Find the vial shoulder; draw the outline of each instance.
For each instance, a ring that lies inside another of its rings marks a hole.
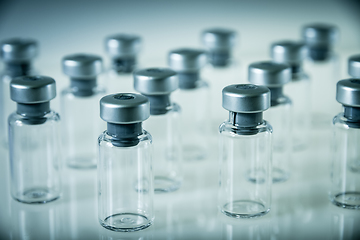
[[[333,118],[332,123],[335,128],[346,129],[358,129],[360,128],[360,124],[359,122],[355,122],[350,120],[344,116],[344,112],[343,114],[342,112],[338,114]]]
[[[9,125],[20,125],[24,124],[28,125],[29,123],[32,124],[44,124],[55,123],[60,122],[60,115],[56,112],[52,110],[51,111],[44,115],[40,117],[29,117],[21,115],[15,112],[14,112],[8,117],[8,121]]]
[[[115,146],[111,143],[117,140],[115,138],[108,134],[107,130],[106,130],[102,132],[98,138],[98,141],[99,145],[107,145],[111,147],[113,147]],[[142,145],[152,144],[152,137],[150,133],[143,129],[142,134],[141,134],[138,136],[137,137],[140,143],[136,145]]]
[[[289,96],[284,95],[278,98],[273,100],[272,98],[271,102],[271,106],[272,108],[277,107],[286,107],[286,108],[291,106],[292,105],[292,101]]]
[[[227,121],[223,122],[219,127],[219,133],[225,135],[237,137],[235,136],[241,136],[262,135],[271,135],[273,131],[273,129],[269,122],[265,120],[262,120],[264,121],[260,124],[256,126],[252,127],[240,127],[240,126],[236,124],[232,124],[231,122]]]

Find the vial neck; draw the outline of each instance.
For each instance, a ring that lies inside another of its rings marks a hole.
[[[283,88],[282,86],[280,87],[269,87],[269,89],[271,93],[271,107],[275,106],[279,104],[279,101],[278,100],[284,96],[283,93]]]
[[[165,94],[163,95],[144,95],[149,99],[150,103],[150,114],[153,115],[161,115],[167,113],[168,109],[168,108],[171,104],[170,98],[170,94]]]
[[[331,51],[332,51],[330,46],[326,45],[321,45],[323,46],[313,46],[308,48],[308,52],[310,59],[312,59],[314,61],[325,61],[329,59],[331,55]]]
[[[45,102],[43,103],[31,104],[17,103],[17,114],[19,114],[27,118],[23,121],[27,124],[32,125],[41,124],[45,122],[47,118],[44,118],[45,115],[51,111],[50,108],[50,102]]]
[[[263,114],[262,112],[254,113],[245,113],[229,112],[229,122],[233,124],[231,125],[236,125],[239,127],[255,127],[263,123]]]
[[[208,55],[210,63],[215,67],[226,67],[230,64],[231,56],[231,51],[229,50],[216,51],[212,50],[214,51],[209,51]]]
[[[8,62],[10,63],[6,63],[6,67],[5,68],[8,75],[13,78],[26,75],[30,75],[29,74],[31,70],[31,63],[29,62],[24,62],[18,63]]]
[[[97,85],[97,81],[96,78],[86,79],[81,79],[71,78],[70,81],[70,86],[73,90],[74,88],[73,94],[78,97],[86,97],[94,95],[95,92],[94,89]]]
[[[143,129],[142,128],[142,124],[141,122],[139,123],[125,124],[121,124],[107,123],[107,133],[111,136],[113,137],[112,143],[114,146],[121,147],[129,147],[136,146],[139,142],[138,136],[142,134]]]
[[[192,89],[196,88],[196,84],[199,79],[200,75],[200,72],[198,71],[194,72],[180,72],[177,74],[179,81],[179,88],[182,89]]]
[[[344,106],[344,117],[346,117],[349,121],[354,122],[360,123],[360,107],[356,107]]]
[[[291,64],[291,68],[292,74],[293,75],[299,74],[303,72],[303,69],[302,64]]]
[[[136,57],[134,56],[130,56],[126,57],[122,57],[114,58],[112,61],[112,67],[116,72],[121,73],[131,73],[135,69],[136,63]]]

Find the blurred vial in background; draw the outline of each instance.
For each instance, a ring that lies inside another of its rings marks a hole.
[[[284,89],[285,95],[290,96],[292,103],[292,134],[293,138],[292,144],[294,150],[301,150],[306,148],[309,141],[309,133],[311,121],[311,82],[308,76],[303,69],[303,61],[306,56],[306,48],[304,43],[293,41],[280,41],[272,44],[271,49],[271,56],[273,61],[279,63],[285,63],[290,65],[292,72],[292,78],[290,83],[285,85]]]
[[[50,109],[50,100],[54,99],[56,95],[56,87],[55,82],[52,78],[43,76],[24,76],[13,79],[10,84],[10,91],[11,99],[17,103],[17,110],[9,116],[9,151],[11,170],[11,189],[13,198],[19,202],[28,203],[44,203],[52,201],[60,197],[61,189],[60,178],[61,158],[60,141],[59,124],[60,118],[58,114]]]
[[[272,140],[272,128],[268,122],[263,119],[263,111],[267,110],[270,106],[270,90],[264,86],[258,86],[250,84],[229,85],[223,89],[223,107],[229,111],[229,119],[221,124],[219,129],[220,133],[220,172],[219,183],[218,206],[221,212],[228,216],[236,218],[249,218],[262,216],[270,211],[271,199],[271,185],[272,181],[271,176]]]
[[[204,67],[207,61],[206,53],[202,50],[186,48],[181,48],[169,52],[168,57],[168,64],[177,74],[179,81],[179,87],[180,91],[174,93],[174,100],[181,106],[182,112],[182,133],[183,155],[185,160],[200,160],[205,159],[208,151],[209,119],[209,87],[207,82],[200,79],[200,69]]]
[[[217,134],[219,122],[223,122],[227,117],[227,112],[221,106],[222,93],[221,92],[224,87],[231,84],[240,83],[240,73],[239,64],[234,58],[233,54],[237,39],[237,35],[235,31],[224,28],[211,28],[202,32],[201,38],[203,46],[206,48],[208,57],[209,64],[204,69],[203,73],[204,79],[209,80],[211,88],[212,124],[211,131]]]
[[[171,102],[170,94],[178,88],[178,79],[175,71],[165,68],[148,68],[134,71],[134,89],[148,98],[150,102],[150,118],[144,124],[145,129],[151,132],[153,140],[154,152],[153,156],[154,188],[156,193],[176,191],[181,185],[182,179],[182,172],[181,168],[182,158],[181,139],[180,120],[181,112],[178,104]]]
[[[325,128],[330,126],[330,120],[332,116],[333,109],[337,107],[335,99],[335,93],[336,91],[335,86],[338,79],[339,79],[340,73],[339,57],[334,51],[334,46],[339,37],[338,29],[334,25],[320,24],[311,24],[303,27],[302,32],[302,36],[307,48],[307,58],[305,62],[305,68],[309,73],[312,80],[312,94],[311,98],[312,102],[312,117],[311,119],[314,127],[319,128],[325,127]]]
[[[133,79],[132,72],[137,68],[138,62],[137,56],[141,49],[141,39],[138,35],[124,34],[115,34],[117,35],[112,35],[106,38],[105,43],[106,52],[110,56],[111,60],[111,65],[108,71],[108,76],[107,80],[106,87],[110,93],[125,92],[134,92],[133,83]]]
[[[289,178],[291,170],[292,142],[292,103],[289,97],[283,94],[283,86],[291,81],[291,69],[289,65],[267,61],[263,62],[258,62],[250,64],[248,71],[248,78],[250,83],[257,85],[262,85],[268,87],[271,93],[271,106],[269,110],[264,113],[265,119],[271,122],[274,131],[273,134],[273,145],[272,168],[272,181],[275,183],[285,181]]]
[[[32,67],[32,62],[34,58],[38,55],[38,45],[37,41],[32,39],[18,38],[13,38],[5,40],[0,43],[1,47],[0,57],[4,63],[4,69],[0,76],[1,81],[0,86],[0,133],[1,143],[7,146],[8,140],[8,131],[7,118],[12,112],[16,110],[16,105],[10,98],[10,81],[14,78],[21,76],[34,74]]]
[[[138,94],[126,93],[119,93],[105,96],[100,101],[100,115],[103,120],[107,122],[107,130],[102,133],[98,139],[99,148],[98,175],[98,215],[100,224],[104,227],[111,230],[116,231],[130,232],[144,229],[150,226],[154,219],[153,198],[154,192],[152,166],[152,136],[142,128],[142,122],[149,118],[150,114],[150,105],[148,99],[144,96]]]
[[[63,139],[65,158],[68,166],[75,168],[92,168],[96,167],[97,159],[97,141],[95,140],[100,132],[104,129],[104,122],[100,119],[98,104],[101,98],[105,94],[105,90],[97,85],[97,76],[102,72],[103,68],[102,58],[96,55],[84,54],[75,54],[66,56],[62,60],[62,67],[64,74],[70,77],[70,86],[65,89],[61,92],[61,111],[63,126],[64,126]]]
[[[356,55],[354,55],[349,58],[348,61],[348,73],[351,77],[356,78],[360,78],[360,54]]]
[[[360,79],[351,78],[351,79],[342,80],[337,83],[336,100],[343,105],[343,111],[334,117],[333,122],[333,138],[332,155],[333,161],[331,175],[331,179],[332,183],[330,193],[330,199],[332,203],[339,207],[353,209],[360,209],[360,150],[359,146],[360,138]]]

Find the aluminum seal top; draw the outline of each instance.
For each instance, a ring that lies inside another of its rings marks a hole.
[[[273,61],[279,63],[297,64],[301,64],[304,59],[305,59],[306,55],[306,47],[304,43],[302,42],[293,41],[285,40],[286,41],[281,41],[273,43],[271,47],[271,56]]]
[[[251,84],[237,84],[233,85],[226,86],[222,91],[222,104],[223,108],[227,110],[232,112],[247,113],[253,113],[262,112],[266,110],[270,107],[270,91],[267,87],[263,86],[259,86]]]
[[[349,58],[348,61],[348,74],[353,77],[356,78],[360,78],[360,54],[356,55],[354,55]]]
[[[149,118],[150,114],[150,104],[148,98],[144,96],[139,94],[127,93],[119,93],[105,96],[100,100],[100,117],[105,121],[110,123],[121,124],[129,124],[141,122]]]
[[[169,94],[174,91],[178,88],[179,84],[176,72],[168,68],[149,68],[143,69],[138,70],[133,73],[134,77],[134,86],[135,90],[143,94],[148,95],[160,95]]]
[[[330,46],[334,44],[336,44],[335,43],[339,37],[339,32],[336,26],[328,24],[316,23],[317,24],[312,24],[304,26],[302,30],[302,35],[303,39],[308,46]]]
[[[177,72],[194,72],[198,71],[207,64],[207,56],[205,50],[186,48],[181,48],[179,49],[173,50],[169,52],[168,57],[168,64],[170,68]]]
[[[62,61],[62,66],[63,72],[67,75],[72,78],[89,79],[94,78],[102,72],[103,68],[103,64],[102,59],[100,56],[89,54],[72,54],[74,55],[69,55],[64,57]]]
[[[207,49],[212,50],[227,50],[231,49],[235,45],[236,39],[236,32],[232,30],[223,28],[212,28],[206,30],[202,32],[202,40],[203,44]]]
[[[337,83],[336,98],[336,100],[343,105],[347,106],[356,107],[360,107],[360,79],[352,78],[348,79],[342,80]]]
[[[50,101],[56,97],[56,85],[55,80],[49,77],[43,76],[22,76],[16,78],[11,81],[10,86],[10,96],[12,100],[18,103],[29,104],[34,104],[46,102]]]
[[[277,63],[270,61],[265,61],[261,62],[256,62],[249,65],[248,72],[248,80],[253,84],[260,85],[264,85],[268,87],[280,87],[287,83],[291,81],[291,76],[292,74],[290,66],[287,64]]]
[[[3,61],[8,62],[28,62],[30,61],[38,55],[38,44],[36,40],[23,38],[13,38],[2,41],[1,44],[0,42],[1,48],[0,55]]]
[[[110,56],[114,58],[121,57],[133,57],[137,55],[141,48],[141,37],[136,35],[130,34],[115,34],[117,35],[112,35],[107,37],[105,41],[105,45],[106,51]]]

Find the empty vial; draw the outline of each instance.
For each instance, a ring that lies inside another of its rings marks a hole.
[[[18,38],[13,38],[2,41],[0,44],[1,46],[0,56],[4,64],[4,71],[0,75],[0,125],[1,142],[6,145],[8,141],[8,133],[7,118],[10,114],[16,110],[16,105],[10,98],[10,84],[11,80],[17,77],[22,76],[29,75],[33,75],[34,73],[32,66],[32,62],[34,58],[38,55],[38,45],[37,41],[32,39]]]
[[[112,35],[106,38],[105,43],[106,52],[107,52],[111,59],[111,66],[108,72],[108,81],[107,85],[110,93],[114,93],[121,92],[134,92],[133,83],[133,78],[132,74],[135,69],[137,65],[137,56],[141,48],[141,39],[139,36],[130,34],[115,34],[117,35]]]
[[[348,61],[348,73],[351,77],[356,78],[360,78],[360,54],[356,55],[354,55],[349,58]]]
[[[339,33],[337,28],[335,26],[327,24],[311,24],[303,27],[302,32],[302,36],[307,48],[307,57],[305,63],[305,67],[310,75],[312,80],[312,94],[311,98],[312,102],[312,118],[311,118],[313,126],[317,128],[329,127],[332,116],[333,109],[338,106],[335,100],[336,83],[339,78],[339,63],[338,56],[334,50],[334,46],[338,38]],[[318,89],[322,89],[320,96]]]
[[[154,220],[153,199],[153,195],[154,189],[153,185],[152,162],[152,136],[142,128],[142,122],[149,118],[150,114],[150,105],[148,100],[145,96],[129,93],[119,93],[117,94],[107,95],[100,100],[100,115],[103,120],[107,122],[107,130],[102,133],[98,139],[99,148],[98,175],[98,215],[100,224],[104,227],[111,230],[116,231],[130,232],[144,229],[150,226]]]
[[[285,181],[289,178],[291,166],[292,144],[291,137],[292,139],[292,103],[289,97],[283,94],[284,85],[291,81],[291,69],[289,65],[267,61],[263,62],[257,62],[249,65],[248,74],[249,82],[256,85],[262,85],[268,87],[271,93],[271,106],[269,110],[264,113],[264,117],[271,123],[274,131],[273,136],[273,146],[272,169],[272,178],[273,182],[280,182]]]
[[[97,77],[102,71],[102,60],[100,56],[85,54],[75,54],[66,56],[62,60],[62,67],[65,74],[70,77],[70,86],[63,90],[61,94],[61,108],[62,120],[64,129],[63,138],[65,157],[68,166],[76,168],[87,168],[96,167],[97,161],[97,142],[94,140],[103,129],[104,124],[99,115],[99,108],[94,108],[105,93],[105,90],[97,85]]]
[[[220,133],[220,170],[218,206],[221,212],[231,217],[238,218],[249,218],[261,216],[269,212],[271,203],[271,185],[272,181],[271,176],[272,128],[268,122],[263,119],[263,111],[267,110],[270,106],[270,91],[267,87],[248,84],[240,84],[227,86],[223,90],[223,107],[229,111],[229,119],[221,124],[219,129]]]
[[[292,142],[294,150],[300,150],[305,149],[309,141],[309,133],[311,121],[311,83],[308,76],[303,69],[303,61],[306,56],[306,48],[304,43],[293,41],[278,41],[280,42],[273,43],[271,47],[271,57],[274,62],[288,64],[291,66],[292,74],[291,82],[284,87],[284,91],[286,95],[291,97],[292,103],[292,132],[293,140]]]
[[[360,209],[360,150],[359,146],[360,138],[360,79],[351,78],[353,79],[342,80],[337,83],[336,100],[343,105],[343,111],[334,117],[333,122],[333,137],[332,156],[333,160],[331,176],[332,183],[330,193],[330,199],[332,203],[340,207],[352,209]]]
[[[43,76],[24,76],[13,79],[10,84],[10,93],[11,99],[17,103],[17,110],[9,116],[8,122],[9,126],[9,149],[11,172],[11,189],[13,198],[20,202],[27,203],[44,203],[52,201],[60,197],[61,188],[60,179],[61,157],[59,125],[60,118],[58,114],[50,109],[50,100],[54,99],[56,95],[56,89],[55,82],[52,78]]]
[[[153,160],[154,186],[155,192],[169,192],[177,190],[180,186],[182,181],[182,173],[181,169],[182,155],[181,143],[180,116],[180,106],[172,102],[170,97],[171,93],[178,88],[178,78],[173,70],[165,68],[149,68],[140,70],[134,71],[134,88],[149,99],[150,103],[150,118],[144,124],[145,129],[151,132],[154,149]]]
[[[205,51],[196,49],[182,48],[171,51],[168,55],[168,64],[177,74],[179,81],[179,89],[181,90],[174,94],[175,101],[182,107],[182,131],[183,155],[185,160],[200,160],[205,158],[208,144],[209,120],[209,88],[207,83],[200,78],[200,69],[205,66],[207,59]]]
[[[206,48],[208,57],[209,64],[204,68],[203,75],[210,83],[211,87],[212,125],[213,132],[217,134],[218,124],[227,118],[227,111],[224,110],[221,105],[221,90],[226,86],[240,82],[240,72],[238,63],[234,57],[234,50],[237,40],[237,34],[234,30],[223,28],[212,28],[203,31],[201,37],[203,45]]]

